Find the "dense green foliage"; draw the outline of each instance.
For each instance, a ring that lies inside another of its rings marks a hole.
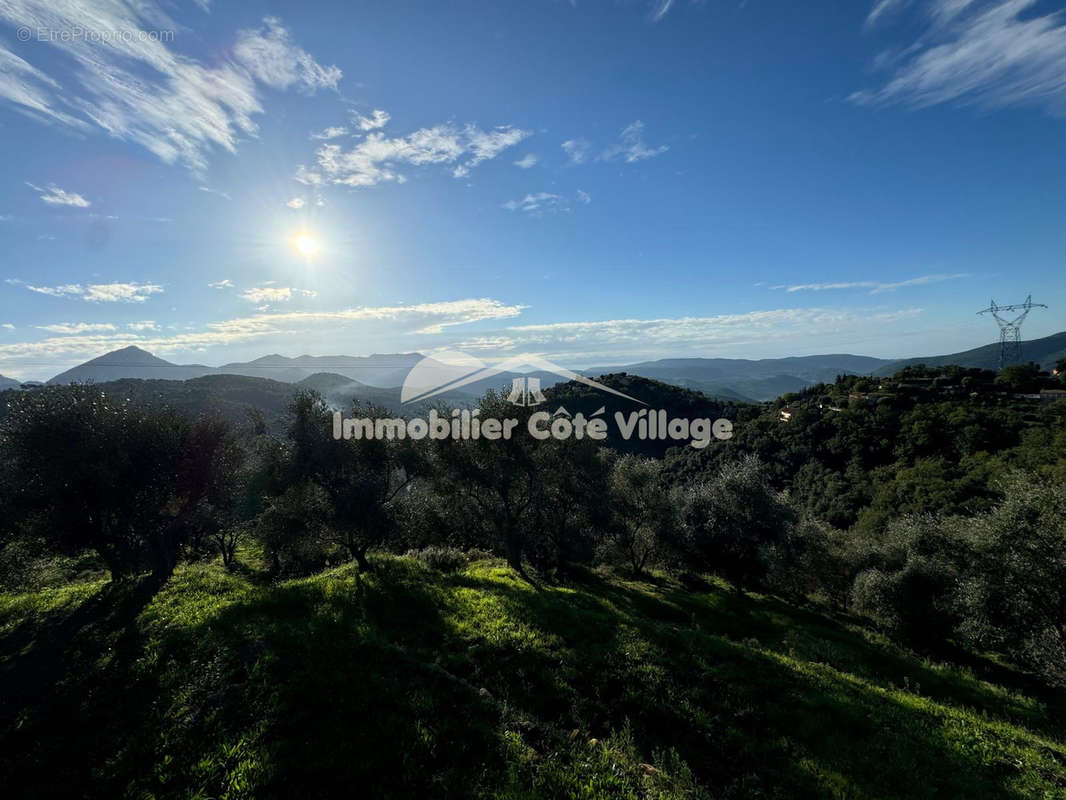
[[[1023,388],[1066,389],[1066,375],[1034,377],[1027,367],[1021,366],[1000,376],[982,370],[906,368],[893,379],[873,379],[847,375],[831,385],[818,385],[763,408],[749,407],[741,409],[732,440],[700,452],[680,447],[670,454],[671,468],[683,482],[747,453],[756,455],[767,465],[774,487],[789,491],[793,504],[836,527],[880,531],[889,520],[904,513],[970,514],[988,510],[1002,495],[995,485],[1013,469],[1021,469],[1055,481],[1066,481],[1066,401],[1044,403],[1017,396]],[[790,421],[782,422],[781,411],[791,411]],[[1023,374],[1022,387],[1014,384]]]
[[[8,514],[3,538],[16,538],[20,532],[47,536],[58,550],[76,553],[91,548],[116,578],[134,574],[149,564],[157,576],[165,577],[173,568],[184,545],[215,533],[217,528],[230,522],[228,512],[236,503],[238,474],[243,458],[228,424],[207,416],[194,422],[165,408],[134,404],[85,385],[59,389],[50,387],[18,395],[0,426],[3,461],[2,482]]]
[[[344,782],[372,783],[371,794],[610,797],[797,796],[1030,796],[1064,786],[1061,709],[1066,678],[1066,405],[1066,375],[1020,364],[996,374],[974,369],[908,367],[889,380],[847,376],[763,406],[727,406],[688,391],[621,374],[609,380],[678,416],[734,419],[734,437],[700,450],[631,440],[333,438],[333,407],[311,390],[290,397],[284,426],[269,426],[261,415],[199,416],[80,385],[9,394],[0,427],[0,660],[14,690],[0,702],[4,776],[48,786],[72,779],[110,796],[205,797],[306,796],[317,776],[334,794]],[[604,396],[576,383],[548,390],[551,405],[592,416]],[[525,418],[532,412],[490,392],[479,402],[483,416]],[[85,719],[68,735],[56,726],[70,701],[82,703]],[[392,413],[356,403],[349,415],[379,422]],[[874,729],[885,742],[864,751],[851,740]],[[804,707],[824,728],[776,707]],[[891,776],[877,771],[874,754],[891,760]],[[72,739],[80,755],[63,764]],[[121,704],[110,685],[131,691]],[[15,764],[20,746],[33,756]]]

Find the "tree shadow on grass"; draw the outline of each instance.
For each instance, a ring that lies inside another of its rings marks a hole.
[[[135,581],[106,583],[72,608],[32,616],[18,625],[0,640],[0,684],[5,687],[0,699],[0,726],[5,728],[50,691],[64,675],[84,666],[115,646],[117,636],[130,630],[136,618],[160,588],[160,581],[148,577]]]
[[[152,576],[133,581],[113,581],[102,585],[73,607],[32,615],[0,640],[0,742],[0,785],[32,787],[36,796],[65,796],[88,782],[95,760],[105,752],[103,745],[124,728],[139,702],[135,685],[115,678],[126,674],[143,649],[136,619],[160,589],[160,581]]]
[[[4,778],[24,780],[37,794],[128,795],[231,797],[404,797],[533,796],[530,774],[516,772],[502,741],[508,730],[546,759],[573,749],[569,733],[601,737],[630,723],[642,753],[673,747],[702,784],[722,796],[1026,797],[1061,780],[1066,751],[1054,742],[1042,757],[1030,734],[959,715],[942,700],[882,689],[884,674],[853,672],[787,649],[788,627],[859,650],[870,645],[857,632],[764,598],[739,597],[725,590],[701,598],[664,585],[618,583],[593,576],[568,586],[537,591],[515,578],[482,569],[445,577],[407,560],[384,558],[368,576],[347,569],[271,587],[247,587],[213,599],[194,573],[179,576],[116,638],[123,657],[84,658],[85,671],[69,675],[18,731],[4,734],[5,757],[20,756]],[[1010,761],[1022,747],[1030,764],[1023,775]],[[976,694],[982,708],[996,699]]]
[[[651,587],[650,592],[588,576],[588,594],[546,592],[534,597],[511,582],[468,575],[452,579],[453,583],[497,595],[509,615],[532,628],[557,632],[566,642],[558,647],[574,695],[597,699],[592,704],[573,703],[566,724],[603,733],[629,720],[642,740],[674,748],[707,785],[723,790],[766,791],[785,783],[797,793],[840,782],[843,795],[916,797],[933,796],[1028,797],[1011,752],[1020,747],[1031,749],[1043,786],[1066,786],[1066,749],[1059,744],[1047,748],[1023,729],[1008,733],[974,714],[967,718],[962,709],[976,707],[1028,727],[1057,727],[1039,711],[972,679],[931,669],[919,660],[889,646],[876,648],[861,635],[815,613],[794,609],[772,598],[741,596],[724,590],[701,604],[682,591]],[[848,664],[832,664],[809,653],[787,653],[788,631],[799,631],[817,641],[833,640],[851,656]],[[923,697],[892,689],[922,679]],[[506,656],[482,648],[482,662],[493,665]],[[526,696],[528,714],[537,714],[538,697]],[[865,664],[861,654],[870,648],[878,651]]]
[[[1062,739],[1066,733],[1066,694],[1047,686],[1031,675],[947,644],[940,654],[950,663],[933,663],[873,633],[865,620],[793,605],[773,596],[741,594],[705,583],[702,591],[695,593],[669,583],[656,584],[648,593],[634,588],[633,584],[617,584],[588,572],[584,584],[593,595],[610,600],[616,606],[644,618],[687,623],[736,641],[755,640],[763,647],[857,675],[883,686],[906,687],[931,699],[960,708],[979,708],[999,718]]]
[[[153,701],[138,722],[137,732],[114,744],[115,755],[100,778],[100,786],[119,791],[133,775],[136,788],[162,798],[197,785],[205,796],[304,797],[373,797],[464,796],[466,787],[499,753],[496,728],[500,715],[492,699],[436,662],[446,630],[438,615],[439,601],[432,581],[420,581],[420,571],[405,561],[381,560],[371,574],[360,575],[350,569],[254,591],[238,603],[224,605],[206,619],[159,618],[150,624],[159,662],[154,671]]]

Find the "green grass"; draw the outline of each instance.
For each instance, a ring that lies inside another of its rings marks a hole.
[[[530,586],[497,562],[484,561],[444,576],[411,559],[379,557],[370,576],[345,568],[271,587],[204,565],[186,566],[155,596],[101,581],[0,597],[0,724],[0,785],[33,787],[27,796],[64,795],[145,798],[393,797],[628,798],[720,797],[963,798],[1066,798],[1066,742],[1062,697],[1003,665],[969,656],[962,667],[921,660],[856,623],[760,596],[743,596],[717,582],[693,592],[665,579],[645,583],[593,572],[565,586]]]

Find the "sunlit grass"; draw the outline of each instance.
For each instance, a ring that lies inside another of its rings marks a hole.
[[[976,670],[922,660],[856,624],[761,596],[742,596],[715,580],[702,592],[689,592],[668,579],[634,581],[608,573],[589,573],[566,586],[530,585],[496,561],[479,561],[452,575],[436,572],[411,559],[379,556],[369,576],[346,566],[312,577],[270,586],[208,565],[185,566],[127,625],[92,632],[97,645],[75,644],[86,672],[67,672],[60,690],[36,706],[19,731],[3,735],[4,752],[33,740],[44,744],[16,770],[19,778],[90,780],[106,794],[150,793],[156,796],[259,797],[361,789],[373,794],[532,797],[803,796],[850,797],[1057,797],[1066,783],[1066,748],[1059,713],[1029,691],[1026,677],[990,664],[998,684]],[[0,631],[45,629],[103,590],[99,583],[0,598]],[[66,705],[74,697],[85,712],[72,726]],[[2,667],[24,658],[5,649]]]

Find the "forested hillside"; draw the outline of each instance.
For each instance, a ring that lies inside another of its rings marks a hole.
[[[908,368],[887,379],[846,376],[763,405],[720,403],[695,392],[624,374],[605,376],[605,383],[648,404],[634,404],[577,383],[554,387],[543,405],[518,407],[491,391],[478,404],[483,418],[514,417],[520,433],[533,413],[570,417],[663,408],[673,417],[731,418],[734,434],[700,449],[661,440],[333,436],[333,406],[313,390],[251,378],[213,376],[185,382],[126,381],[7,392],[0,427],[0,677],[0,780],[47,796],[75,783],[99,797],[301,797],[358,785],[374,796],[589,797],[1052,797],[1066,785],[1066,517],[1066,383],[1034,364],[1001,370]],[[346,413],[374,421],[395,412],[356,402]],[[344,388],[327,375],[321,389]]]

